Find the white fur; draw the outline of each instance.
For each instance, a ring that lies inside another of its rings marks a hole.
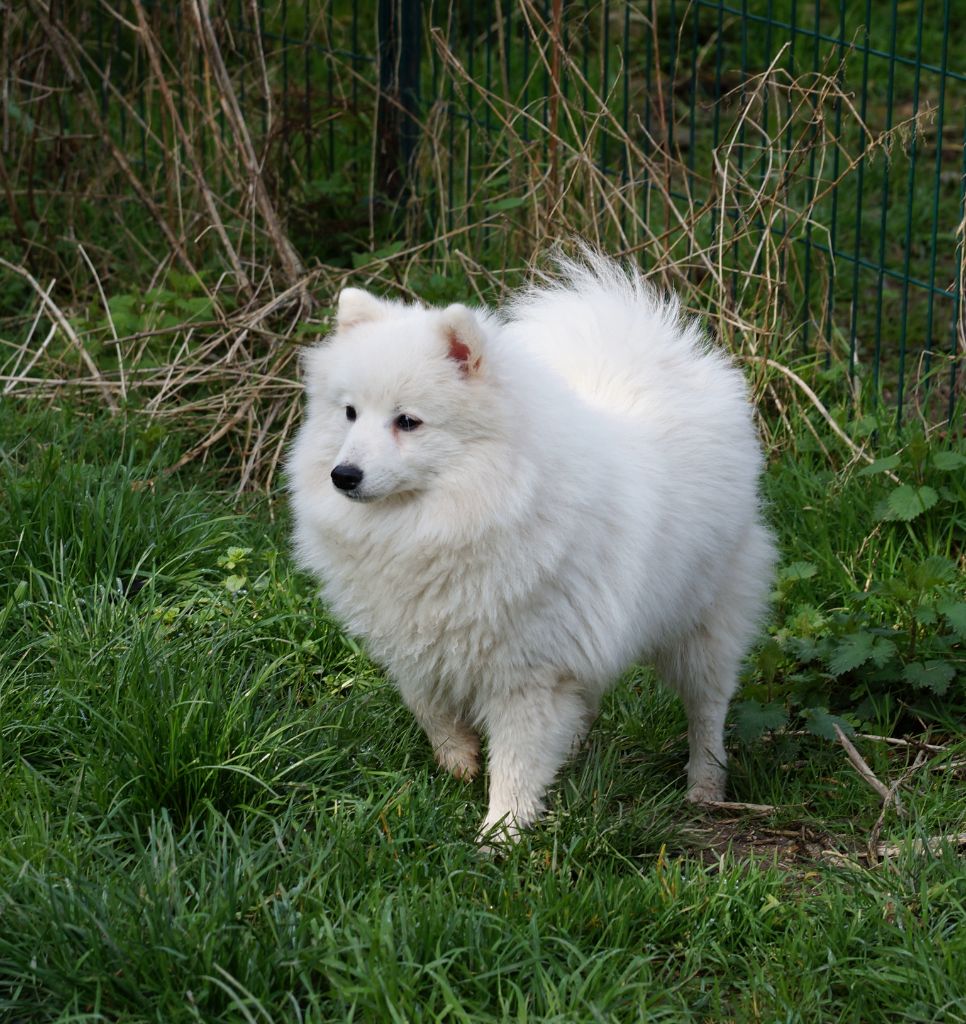
[[[376,299],[354,289],[342,293],[336,332],[304,359],[308,409],[289,462],[299,562],[319,575],[330,609],[386,669],[425,731],[440,763],[459,777],[477,773],[480,729],[488,736],[489,808],[481,832],[499,825],[512,835],[541,815],[546,791],[564,760],[590,729],[603,691],[629,664],[646,657],[683,699],[689,722],[689,798],[700,801],[723,798],[725,781],[724,720],[740,664],[764,607],[774,560],[773,542],[759,510],[758,481],[763,461],[742,376],[722,352],[709,348],[697,324],[682,318],[675,300],[659,300],[639,277],[602,257],[587,253],[580,264],[561,260],[560,279],[523,292],[502,316],[457,305],[442,311]],[[348,462],[364,472],[354,500],[332,486],[330,470]],[[424,421],[410,433],[393,427],[401,413]]]

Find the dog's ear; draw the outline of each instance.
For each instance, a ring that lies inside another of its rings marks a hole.
[[[342,290],[338,298],[336,322],[338,328],[343,329],[355,326],[359,324],[385,318],[389,304],[375,296],[363,290],[349,287]]]
[[[484,334],[472,311],[462,304],[452,304],[442,311],[442,332],[447,345],[447,356],[457,363],[462,373],[467,377],[479,373],[483,359]]]

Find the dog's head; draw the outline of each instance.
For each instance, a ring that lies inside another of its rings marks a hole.
[[[469,308],[458,304],[439,310],[383,300],[352,287],[340,293],[335,333],[324,343],[307,354],[304,367],[309,403],[309,428],[330,475],[332,487],[349,499],[369,502],[429,490],[442,477],[456,472],[464,451],[485,426],[486,339],[483,324]]]

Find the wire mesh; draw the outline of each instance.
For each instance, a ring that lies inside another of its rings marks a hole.
[[[188,4],[140,3],[149,24],[140,26],[130,5],[48,5],[32,0],[22,20],[8,5],[5,20],[4,181],[14,221],[36,213],[35,182],[44,180],[48,215],[69,221],[74,231],[100,212],[70,197],[99,198],[138,182],[155,221],[181,219],[179,251],[197,263],[214,243],[198,219],[202,176],[215,183],[227,233],[237,229],[240,262],[256,258],[266,234],[250,196],[251,174],[261,175],[302,258],[337,265],[394,240],[427,245],[426,256],[446,267],[457,247],[480,267],[499,271],[560,234],[575,232],[634,259],[661,282],[686,290],[688,304],[714,318],[721,334],[756,331],[756,353],[797,352],[850,391],[894,408],[900,422],[912,407],[932,422],[956,416],[966,338],[962,303],[966,206],[966,61],[951,0],[806,2],[802,0],[380,0],[374,5],[355,0],[234,0],[208,6],[258,165],[237,174],[238,128],[214,86],[209,56],[198,44]],[[107,140],[127,176],[82,178],[82,154]],[[145,46],[149,30],[162,50],[160,76]]]

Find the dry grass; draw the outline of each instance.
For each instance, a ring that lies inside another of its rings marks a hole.
[[[213,21],[207,4],[192,0],[177,21],[134,0],[132,21],[104,3],[98,24],[123,42],[137,71],[137,88],[122,89],[112,65],[99,62],[91,20],[56,18],[46,0],[30,0],[23,11],[5,7],[4,79],[9,93],[3,126],[4,152],[24,143],[1,177],[13,218],[43,205],[33,181],[55,178],[50,152],[56,119],[71,118],[69,169],[63,173],[59,211],[104,202],[126,251],[141,251],[148,287],[164,280],[172,266],[194,277],[210,302],[209,317],[117,332],[107,298],[122,280],[105,239],[78,238],[69,224],[51,226],[62,252],[74,244],[76,259],[47,260],[39,249],[2,267],[30,287],[28,306],[10,320],[0,371],[4,395],[56,396],[66,387],[114,410],[124,402],[174,429],[187,429],[192,439],[180,463],[213,457],[231,466],[241,488],[272,485],[297,410],[297,351],[307,325],[325,326],[326,304],[351,274],[345,267],[318,263],[309,271],[286,232],[281,168],[272,162],[286,128],[278,109],[278,51],[267,52],[260,31],[240,39],[225,21]],[[749,367],[773,443],[789,433],[789,409],[802,403],[818,411],[853,458],[861,455],[791,357],[809,274],[811,295],[828,295],[833,263],[813,248],[804,268],[802,233],[827,234],[819,209],[829,190],[928,121],[928,109],[880,134],[866,128],[836,136],[833,109],[860,121],[837,64],[794,77],[776,60],[719,103],[716,146],[696,155],[673,100],[680,83],[658,74],[650,132],[640,116],[618,116],[621,104],[572,58],[563,38],[561,7],[525,1],[520,8],[535,59],[527,88],[550,82],[548,99],[530,103],[506,81],[487,89],[450,45],[452,25],[440,25],[427,35],[441,76],[436,101],[426,105],[413,166],[413,187],[397,195],[395,213],[379,212],[383,223],[405,224],[403,248],[380,256],[376,205],[370,204],[370,262],[350,271],[355,282],[416,298],[428,268],[459,282],[467,298],[493,301],[553,244],[577,237],[638,262],[660,287],[674,290]],[[324,58],[335,76],[335,105],[316,118],[320,126],[355,100],[360,109],[388,103],[356,60],[332,50]],[[820,301],[810,312],[811,362],[848,360],[843,336]],[[453,126],[450,92],[459,108],[485,115],[492,126],[485,155],[472,141],[468,122]],[[131,139],[118,137],[119,116],[164,160],[138,164]],[[650,42],[659,69],[662,41],[655,22],[635,13],[634,33]],[[259,89],[244,103],[237,82],[252,69]],[[630,103],[640,100],[645,86],[626,68]],[[450,185],[460,166],[472,166],[472,185]],[[372,137],[369,175],[377,181],[378,139]],[[131,230],[132,207],[148,229]],[[801,192],[806,176],[822,186]]]

